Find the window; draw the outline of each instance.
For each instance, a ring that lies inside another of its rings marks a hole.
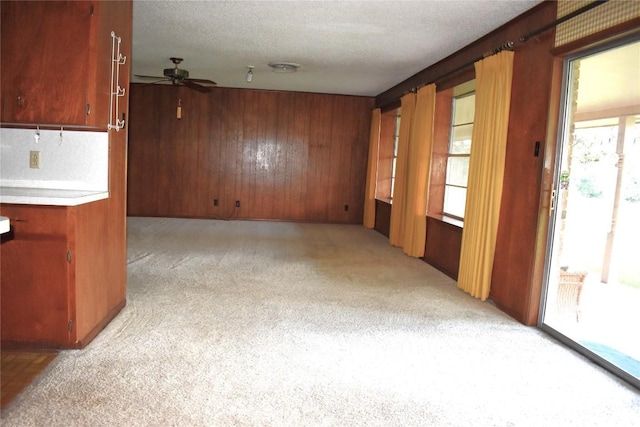
[[[395,122],[395,127],[393,147],[392,169],[391,174],[391,195],[390,199],[394,198],[393,197],[394,186],[395,184],[396,166],[398,151],[398,145],[400,126],[401,113],[401,109],[398,107]]]
[[[376,182],[376,198],[390,203],[392,198],[395,179],[395,175],[400,116],[400,108],[396,108],[382,113],[381,117],[379,146]]]
[[[443,214],[463,220],[465,209],[469,164],[475,105],[475,92],[452,97],[452,114],[445,183]]]

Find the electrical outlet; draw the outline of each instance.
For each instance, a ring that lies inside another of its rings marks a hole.
[[[349,205],[347,204],[344,205],[344,210],[345,212],[349,211]]]
[[[35,169],[39,169],[40,167],[40,151],[30,151],[30,154],[29,167]]]
[[[219,201],[218,199],[214,199],[213,201],[213,205],[215,206],[219,206]]]
[[[238,200],[236,200],[235,205],[238,209],[240,206],[240,201]]]

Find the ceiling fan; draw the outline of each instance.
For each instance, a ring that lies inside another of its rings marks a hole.
[[[174,64],[174,68],[167,68],[163,70],[164,77],[157,76],[135,75],[137,77],[143,79],[153,79],[157,80],[149,84],[156,84],[169,82],[173,85],[182,85],[200,92],[210,92],[212,87],[216,85],[216,82],[205,79],[197,79],[189,78],[189,71],[179,68],[179,64],[183,61],[183,58],[170,57],[170,59]]]

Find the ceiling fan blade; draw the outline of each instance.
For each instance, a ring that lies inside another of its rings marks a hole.
[[[214,86],[218,84],[217,83],[211,80],[205,79],[201,79],[187,78],[184,80],[189,80],[189,81],[202,84],[206,84]]]
[[[183,82],[184,85],[190,88],[200,92],[206,93],[211,91],[211,88],[203,86],[199,84],[195,83],[191,80],[186,78]]]
[[[155,80],[162,79],[166,79],[166,77],[158,76],[140,75],[135,74],[134,76],[138,78],[145,79],[157,79]]]
[[[160,84],[165,84],[163,85],[170,84],[171,84],[171,80],[169,79],[162,79],[158,80],[149,82],[139,83],[136,84],[140,84],[144,86]]]

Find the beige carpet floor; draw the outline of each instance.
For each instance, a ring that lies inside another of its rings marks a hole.
[[[390,247],[383,236],[362,226],[147,218],[128,218],[128,305],[86,349],[61,352],[40,376],[2,412],[2,426],[595,426],[640,426],[640,392],[534,328],[522,326],[492,306],[460,292],[453,281],[420,260],[407,257],[399,249]]]

